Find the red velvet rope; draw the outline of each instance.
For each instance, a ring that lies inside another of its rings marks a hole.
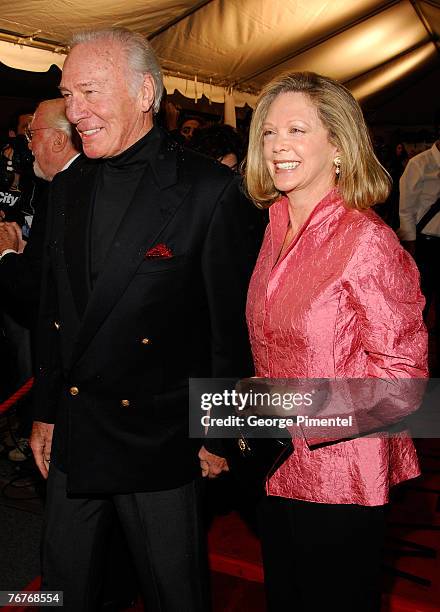
[[[6,400],[0,404],[0,414],[7,411],[11,407],[28,393],[32,387],[34,382],[34,378],[32,377],[24,383],[13,395]]]

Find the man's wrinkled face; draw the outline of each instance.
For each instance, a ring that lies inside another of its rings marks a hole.
[[[154,95],[154,86],[148,74],[142,83],[142,76],[134,77],[128,65],[126,56],[121,45],[110,41],[102,40],[93,42],[81,43],[74,47],[65,62],[60,89],[65,99],[67,119],[75,125],[81,137],[84,153],[91,158],[104,158],[113,157],[123,152],[142,137],[152,126],[152,107]],[[129,80],[138,79],[137,93],[132,93],[129,88]]]

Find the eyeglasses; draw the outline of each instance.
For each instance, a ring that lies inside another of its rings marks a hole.
[[[30,143],[32,140],[34,133],[35,132],[41,130],[50,129],[54,129],[51,127],[43,127],[31,129],[29,126],[25,128],[24,134],[28,143]]]

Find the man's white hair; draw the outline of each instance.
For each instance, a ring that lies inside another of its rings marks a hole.
[[[40,113],[44,114],[46,126],[65,132],[70,140],[72,137],[72,126],[65,114],[65,104],[63,98],[52,99],[43,101],[38,105],[37,110]]]
[[[79,44],[106,41],[113,42],[121,45],[125,52],[127,57],[127,61],[132,77],[129,83],[129,88],[133,96],[137,94],[142,83],[145,74],[150,74],[153,80],[154,86],[154,94],[153,112],[156,113],[160,110],[160,104],[164,89],[162,74],[160,66],[155,54],[148,41],[141,34],[132,32],[124,28],[110,28],[108,29],[80,31],[73,35],[70,44],[71,49]]]

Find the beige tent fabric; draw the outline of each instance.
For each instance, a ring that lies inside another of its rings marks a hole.
[[[49,69],[51,65],[56,65],[60,68],[62,68],[66,55],[36,48],[27,47],[17,44],[13,44],[0,40],[0,61],[6,65],[17,69],[38,72],[45,72]]]
[[[438,57],[432,44],[428,43],[402,57],[388,63],[384,66],[377,69],[371,72],[366,76],[355,79],[348,84],[351,91],[356,98],[362,100],[378,91],[391,85],[396,81],[416,71],[435,63]],[[434,95],[434,90],[431,95]]]
[[[414,17],[414,13],[409,2],[393,7],[343,32],[287,61],[266,72],[252,82],[256,86],[261,85],[262,80],[266,81],[276,75],[281,70],[309,70],[312,65],[313,70],[320,73],[330,75],[342,81],[346,81],[366,72],[387,61],[417,44],[428,40],[428,36],[422,24]]]
[[[38,32],[40,38],[62,44],[66,43],[75,30],[93,27],[100,28],[112,26],[121,26],[144,33],[156,31],[198,3],[192,0],[36,0],[1,0],[0,29],[17,32],[25,36],[31,36]]]
[[[233,0],[227,3],[212,2],[186,20],[164,32],[153,44],[165,68],[172,71],[179,70],[190,74],[197,70],[200,79],[212,76],[240,88],[256,90],[281,71],[290,69],[313,70],[342,79],[351,78],[426,39],[428,35],[409,1],[401,2],[366,20],[345,29],[349,23],[363,18],[370,11],[388,3],[360,0],[333,0],[329,1],[315,0],[283,2],[276,0]],[[319,40],[340,31],[320,45]]]
[[[150,38],[163,67],[168,91],[176,89],[192,98],[205,94],[214,101],[223,101],[226,89],[233,87],[236,104],[253,103],[260,88],[274,76],[285,70],[310,70],[329,75],[346,83],[361,101],[384,88],[392,87],[411,75],[428,71],[440,66],[439,44],[435,37],[440,35],[440,2],[432,0],[198,0],[35,0],[2,0],[0,15],[0,61],[10,66],[40,71],[47,70],[51,63],[62,64],[64,46],[75,29],[91,27],[124,26],[139,32]]]
[[[235,128],[238,126],[236,124],[235,105],[233,90],[229,89],[225,91],[224,108],[224,123],[231,126]]]

